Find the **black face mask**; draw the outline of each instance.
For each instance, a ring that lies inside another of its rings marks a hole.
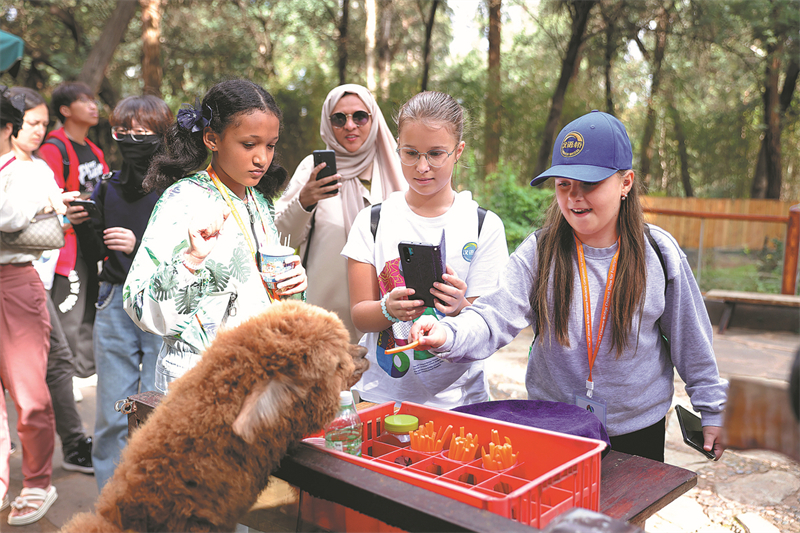
[[[130,135],[126,135],[120,140],[116,141],[123,158],[123,162],[120,177],[120,182],[127,199],[136,198],[143,196],[142,184],[152,157],[160,145],[161,137],[157,135],[147,135],[139,137],[134,141]]]

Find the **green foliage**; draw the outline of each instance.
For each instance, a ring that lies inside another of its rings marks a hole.
[[[517,172],[501,161],[497,172],[484,177],[475,161],[474,156],[470,155],[454,181],[455,185],[458,189],[471,191],[475,200],[483,207],[496,213],[504,223],[509,250],[513,251],[528,235],[540,227],[544,219],[544,215],[553,198],[553,191],[520,183],[520,178]]]
[[[661,0],[618,2],[603,0],[593,11],[561,114],[561,125],[593,109],[606,110],[606,71],[609,66],[614,113],[625,123],[634,148],[636,169],[647,102],[651,89],[654,16],[661,7],[670,9],[668,42],[662,68],[660,91],[652,96],[657,114],[650,193],[672,196],[681,195],[680,162],[673,119],[665,110],[674,105],[686,136],[690,175],[696,195],[703,197],[748,197],[762,138],[765,50],[779,48],[781,84],[790,59],[800,56],[800,4],[795,0],[742,0],[665,2]],[[323,147],[319,135],[320,108],[327,92],[338,84],[338,20],[343,0],[173,0],[162,3],[161,35],[162,93],[172,111],[200,96],[218,80],[243,76],[265,86],[276,98],[285,115],[277,154],[290,173],[311,150]],[[523,189],[531,178],[570,33],[570,17],[562,1],[504,0],[501,87],[487,87],[485,36],[488,12],[482,2],[474,17],[485,26],[471,39],[480,45],[450,55],[450,40],[464,29],[452,27],[450,16],[458,0],[449,0],[438,9],[433,34],[429,88],[448,92],[464,105],[470,122],[464,138],[474,159],[468,176],[512,188],[511,175]],[[0,0],[0,27],[25,39],[25,58],[18,78],[3,74],[0,83],[33,87],[48,98],[56,84],[76,77],[117,4],[116,0]],[[423,63],[424,31],[432,0],[393,0],[388,94],[375,94],[389,124],[402,103],[419,90]],[[101,94],[106,103],[100,115],[107,116],[114,100],[143,91],[141,75],[141,15],[136,13],[105,72],[108,81]],[[783,198],[800,198],[800,113],[796,94],[782,122]],[[482,176],[486,96],[489,91],[500,91],[502,179]],[[366,84],[365,17],[363,0],[349,0],[347,82]],[[120,162],[104,121],[89,134],[106,152],[113,165]],[[612,39],[610,65],[606,56],[608,35]]]

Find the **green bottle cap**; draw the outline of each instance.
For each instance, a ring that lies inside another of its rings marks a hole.
[[[387,431],[394,433],[407,433],[418,429],[419,425],[419,421],[417,416],[401,414],[399,415],[392,415],[384,417],[384,426]]]

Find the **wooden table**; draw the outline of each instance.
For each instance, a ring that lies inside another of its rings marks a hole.
[[[301,443],[296,449],[285,456],[278,471],[274,475],[316,497],[335,502],[408,531],[423,531],[530,532],[535,530],[525,525],[342,460],[327,452],[307,443]],[[624,522],[644,528],[644,521],[697,484],[697,474],[686,469],[611,450],[601,462],[600,513],[613,519],[603,525],[605,531],[625,531]],[[133,429],[144,420],[161,400],[159,393],[147,392],[129,398],[123,411],[129,415],[129,427]]]

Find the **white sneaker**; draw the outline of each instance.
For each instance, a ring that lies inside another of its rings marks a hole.
[[[74,401],[77,403],[82,401],[84,397],[81,391],[77,386],[73,386],[73,391]]]

